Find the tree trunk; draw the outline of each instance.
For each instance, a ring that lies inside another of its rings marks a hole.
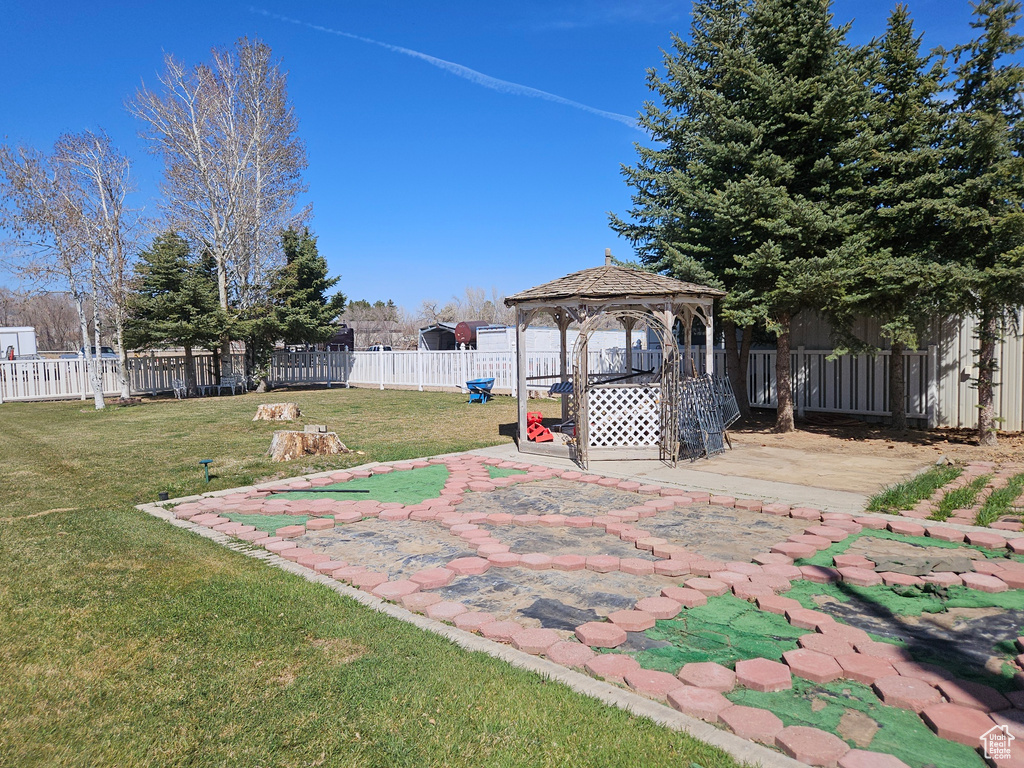
[[[217,270],[218,292],[221,307],[226,314],[228,310],[227,275],[226,254],[214,253]],[[218,384],[221,376],[231,373],[230,366],[231,361],[230,338],[228,330],[225,328],[220,340],[221,356],[217,377]]]
[[[994,408],[994,373],[996,368],[995,349],[998,338],[998,317],[990,307],[983,307],[978,328],[979,347],[978,360],[978,420],[979,444],[983,446],[994,446],[998,444]]]
[[[94,362],[91,356],[86,352],[90,348],[88,329],[88,320],[85,312],[83,299],[80,295],[75,295],[75,300],[76,308],[78,313],[81,339],[81,346],[83,362],[86,366],[88,380],[91,386],[93,379],[93,370]],[[81,400],[86,400],[86,393],[84,385]]]
[[[907,423],[905,403],[905,385],[904,354],[905,346],[902,342],[892,341],[891,346],[888,387],[891,421],[891,425],[894,430],[903,431],[907,430]]]
[[[776,375],[777,417],[775,431],[781,433],[791,432],[795,430],[794,415],[794,405],[791,375],[790,335],[791,319],[790,313],[786,312],[781,314],[775,319],[779,326],[777,338],[777,351],[775,371]]]
[[[184,358],[185,380],[187,395],[190,397],[195,397],[198,391],[195,362],[192,345],[184,345]]]
[[[124,345],[123,330],[123,323],[120,319],[116,321],[116,338],[117,350],[119,358],[119,383],[121,392],[120,397],[123,401],[130,399],[131,395],[130,370],[128,360],[127,352]]]
[[[737,404],[742,418],[747,419],[750,415],[750,410],[747,381],[747,371],[749,360],[749,349],[752,332],[749,326],[743,328],[743,339],[742,346],[738,348],[736,336],[736,326],[734,322],[723,320],[723,330],[726,354],[726,368],[729,380],[736,398]]]

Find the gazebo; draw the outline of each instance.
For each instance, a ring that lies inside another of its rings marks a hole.
[[[521,452],[566,456],[586,467],[589,459],[659,459],[674,464],[679,457],[681,376],[694,376],[697,372],[690,342],[694,318],[699,319],[705,328],[704,372],[713,371],[713,301],[725,295],[724,291],[652,273],[612,265],[610,249],[605,252],[605,265],[580,271],[507,297],[505,305],[516,308],[518,423],[518,445]],[[528,393],[532,383],[562,394],[562,422],[568,426],[566,442],[536,443],[527,438]],[[558,372],[530,374],[531,365],[526,348],[526,330],[539,314],[549,314],[561,334]],[[620,323],[626,334],[625,348],[617,369],[592,373],[588,341],[593,332],[610,321]],[[633,349],[633,333],[647,329],[661,348],[661,356],[645,354],[650,368],[634,367],[641,353]],[[570,364],[566,332],[574,321],[580,327]],[[677,319],[683,327],[684,347],[681,354],[673,331]]]

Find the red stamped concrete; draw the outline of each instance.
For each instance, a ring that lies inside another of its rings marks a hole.
[[[661,620],[673,619],[679,614],[682,609],[682,604],[676,601],[666,597],[649,597],[641,600],[636,603],[636,609],[649,614],[656,619]]]
[[[787,611],[803,608],[800,602],[792,598],[788,598],[776,595],[758,597],[756,603],[760,610],[784,616]]]
[[[621,610],[609,613],[607,617],[612,623],[628,632],[638,632],[654,627],[656,619],[653,615],[641,610]]]
[[[499,552],[487,556],[487,560],[495,567],[509,567],[518,566],[522,556],[518,554],[507,552]]]
[[[684,684],[725,693],[733,689],[736,682],[736,672],[714,662],[693,662],[685,665],[679,670],[677,677]]]
[[[839,574],[843,582],[858,586],[876,586],[882,583],[882,577],[873,571],[866,568],[854,566],[838,567]],[[840,558],[837,556],[836,561]]]
[[[411,580],[397,580],[384,582],[371,590],[372,594],[380,598],[394,602],[398,602],[404,597],[414,594],[420,590],[420,585]]]
[[[994,726],[994,721],[986,714],[979,710],[950,703],[938,703],[930,706],[921,713],[922,720],[940,737],[975,748],[979,747],[981,735]]]
[[[966,540],[969,544],[991,549],[1003,549],[1007,547],[1007,542],[1006,538],[998,534],[987,532],[981,532],[973,531],[966,534]]]
[[[872,686],[878,696],[886,705],[898,707],[920,713],[926,708],[943,700],[939,691],[924,681],[915,678],[898,675],[893,675],[877,679]]]
[[[553,662],[569,667],[581,668],[595,656],[595,652],[589,647],[578,642],[566,641],[560,641],[545,649],[544,655]]]
[[[787,755],[797,760],[816,766],[823,766],[827,768],[835,768],[843,757],[850,751],[850,747],[840,738],[823,730],[804,726],[790,726],[782,729],[776,736],[775,745]]]
[[[426,607],[426,614],[429,618],[441,621],[452,622],[456,616],[468,611],[467,607],[461,603],[450,601],[442,601]],[[519,625],[515,625],[520,629]]]
[[[591,556],[586,558],[586,569],[597,572],[602,573],[617,571],[619,563],[619,558],[611,556],[601,555]]]
[[[365,572],[354,575],[349,580],[352,585],[360,589],[370,591],[389,580],[386,574],[365,571]]]
[[[562,640],[555,630],[539,628],[526,628],[512,636],[512,645],[517,649],[531,654],[538,655],[545,652],[551,646]]]
[[[834,618],[827,614],[810,609],[802,608],[798,608],[787,611],[785,615],[790,624],[798,628],[816,630],[827,625],[835,623]]]
[[[655,565],[654,561],[639,559],[641,558],[624,558],[619,561],[619,570],[624,573],[632,575],[653,575],[655,572]]]
[[[886,525],[887,529],[894,533],[911,536],[924,536],[926,532],[926,528],[922,525],[902,520],[895,520],[890,522]]]
[[[790,689],[792,685],[791,673],[788,667],[781,663],[762,658],[743,660],[736,663],[735,668],[738,684],[756,691],[769,692]]]
[[[677,602],[684,608],[690,608],[702,606],[707,604],[707,596],[698,590],[685,587],[667,587],[662,589],[661,595]]]
[[[623,682],[626,674],[640,668],[639,663],[631,657],[623,654],[598,654],[585,663],[585,668],[590,674],[615,682]]]
[[[625,683],[636,692],[649,697],[664,701],[668,693],[684,686],[674,675],[666,672],[644,669],[638,669],[626,673],[624,677]]]
[[[888,643],[872,641],[860,642],[854,644],[855,649],[859,653],[874,657],[888,660],[890,663],[902,661],[912,661],[911,655],[905,648]]]
[[[797,643],[802,648],[835,657],[854,653],[854,647],[842,637],[817,633],[808,633],[798,638]]]
[[[454,623],[456,627],[462,630],[470,632],[478,632],[483,625],[495,622],[493,615],[487,612],[477,611],[468,611],[458,614],[454,619]]]
[[[726,708],[719,713],[719,721],[727,726],[738,736],[745,739],[773,745],[776,735],[783,729],[783,723],[777,716],[767,710],[751,707],[737,705]]]
[[[445,586],[450,583],[455,576],[455,572],[447,568],[432,568],[419,571],[411,576],[411,581],[419,585],[421,589],[435,589]]]
[[[552,558],[551,563],[551,567],[556,570],[571,571],[582,570],[586,568],[586,557],[575,555],[560,555]]]
[[[485,638],[499,642],[507,643],[511,642],[515,634],[522,631],[522,626],[513,621],[494,621],[480,626],[479,631]]]
[[[938,690],[952,703],[989,713],[1010,708],[1011,704],[1003,695],[991,687],[975,682],[963,680],[942,680],[937,683]]]
[[[675,709],[687,715],[713,723],[717,721],[721,712],[734,705],[719,692],[688,685],[680,685],[666,694],[668,703]]]
[[[435,593],[430,593],[418,592],[406,596],[401,599],[402,605],[408,610],[419,613],[425,612],[426,608],[442,601],[441,596]]]
[[[859,643],[870,641],[870,637],[866,631],[852,626],[838,622],[822,624],[818,629],[819,633],[835,638],[839,638],[852,645]]]
[[[910,768],[906,763],[893,755],[857,749],[853,749],[841,758],[838,763],[839,768]]]
[[[613,648],[625,642],[627,638],[626,630],[616,624],[608,622],[588,622],[579,626],[575,630],[576,637],[583,643],[592,647]]]
[[[699,592],[707,596],[718,596],[723,595],[730,591],[729,585],[722,581],[711,578],[692,578],[685,582],[686,587]]]
[[[552,566],[552,557],[544,554],[536,553],[523,554],[520,559],[521,566],[531,570],[549,570]]]
[[[996,593],[1008,590],[1008,585],[998,577],[986,574],[968,572],[960,575],[965,586],[987,593]]]
[[[467,557],[455,559],[449,562],[446,567],[458,575],[479,575],[484,573],[490,568],[491,564],[487,559],[478,557]]]
[[[772,546],[770,550],[773,553],[781,554],[794,560],[813,557],[817,551],[815,547],[804,544],[799,544],[787,541]]]
[[[804,648],[785,652],[782,657],[794,675],[819,683],[827,683],[839,678],[843,675],[843,670],[832,656]]]
[[[867,685],[872,685],[876,680],[897,674],[895,669],[887,660],[856,653],[850,653],[836,656],[836,660],[843,670],[843,677]]]

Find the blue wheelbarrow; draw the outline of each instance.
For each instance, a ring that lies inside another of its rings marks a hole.
[[[486,403],[491,399],[492,395],[491,391],[495,380],[494,378],[483,378],[466,381],[466,385],[470,395],[469,403]]]

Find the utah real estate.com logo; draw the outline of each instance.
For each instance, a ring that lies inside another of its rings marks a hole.
[[[984,750],[984,757],[988,760],[1009,760],[1011,752],[1011,742],[1016,738],[1010,733],[1008,725],[999,725],[992,728],[980,737]]]

